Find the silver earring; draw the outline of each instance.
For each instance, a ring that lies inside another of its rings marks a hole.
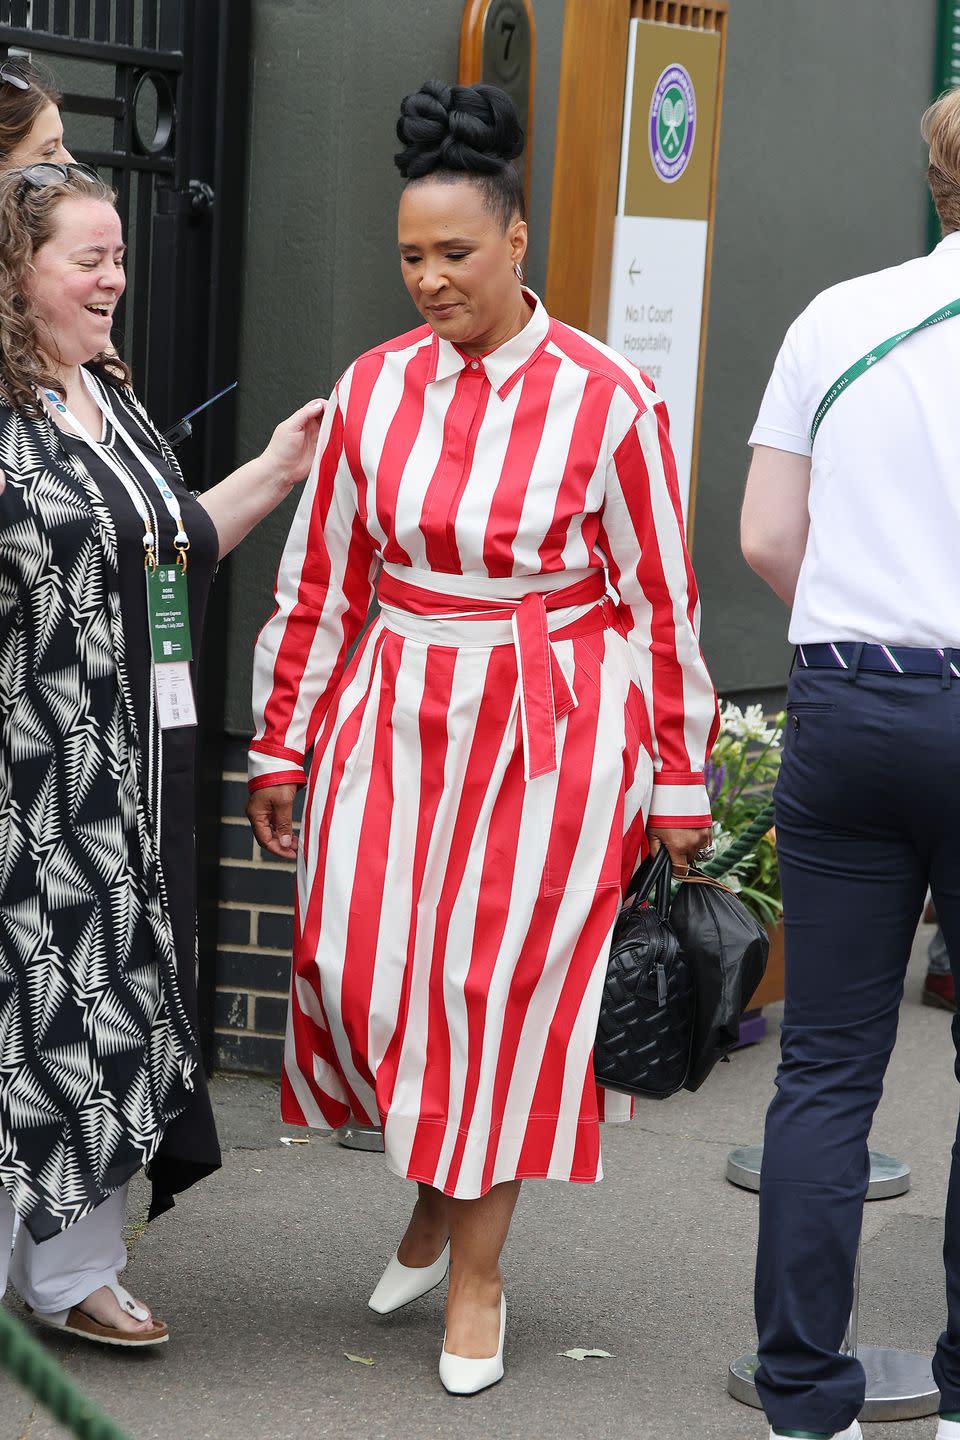
[[[524,277],[522,268],[519,262],[515,262],[514,266],[514,270],[518,280],[522,282]]]

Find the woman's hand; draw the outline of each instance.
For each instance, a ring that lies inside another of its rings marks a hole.
[[[287,784],[260,788],[251,794],[246,807],[246,814],[254,832],[255,837],[261,847],[279,858],[295,859],[297,852],[297,838],[293,830],[292,807],[298,786]]]
[[[316,450],[320,426],[326,403],[320,399],[309,402],[277,426],[269,443],[261,455],[251,460],[202,495],[200,502],[215,525],[219,540],[219,555],[221,559],[233,549],[261,519],[272,512],[308,473]]]
[[[652,854],[656,854],[661,845],[665,846],[670,855],[675,875],[681,879],[695,861],[699,851],[711,848],[713,843],[712,828],[655,828],[647,831]]]
[[[277,426],[261,458],[268,465],[278,487],[285,496],[297,484],[306,478],[316,450],[321,421],[325,408],[325,400],[316,399],[307,403]]]

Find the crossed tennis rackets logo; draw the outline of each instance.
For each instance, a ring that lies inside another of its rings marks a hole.
[[[681,127],[685,127],[686,117],[686,106],[682,96],[678,96],[674,102],[668,95],[664,100],[661,109],[660,116],[664,131],[662,143],[665,151],[674,151],[680,148],[682,141],[682,134]]]

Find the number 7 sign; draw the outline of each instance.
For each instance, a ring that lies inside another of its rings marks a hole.
[[[535,43],[535,25],[531,0],[466,0],[461,27],[459,78],[460,84],[490,83],[502,89],[513,99],[525,132],[525,186],[529,200],[534,91]]]

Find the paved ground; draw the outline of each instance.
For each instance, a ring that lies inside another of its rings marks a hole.
[[[732,1401],[724,1391],[727,1360],[753,1346],[751,1291],[757,1198],[724,1182],[725,1158],[731,1146],[759,1139],[777,1055],[773,1036],[718,1070],[701,1093],[643,1107],[636,1123],[605,1132],[606,1182],[595,1189],[532,1182],[525,1188],[505,1262],[509,1311],[505,1383],[472,1400],[452,1400],[441,1391],[435,1369],[441,1340],[442,1290],[388,1320],[369,1313],[364,1302],[401,1232],[411,1195],[378,1158],[346,1151],[320,1136],[306,1146],[281,1146],[277,1114],[276,1089],[268,1082],[222,1077],[214,1088],[227,1153],[222,1171],[145,1232],[134,1223],[128,1281],[170,1322],[173,1338],[161,1351],[133,1357],[51,1337],[50,1346],[77,1381],[137,1440],[402,1440],[566,1437],[570,1440],[764,1440],[762,1417]],[[930,1350],[941,1326],[940,1222],[948,1151],[958,1109],[947,1014],[920,1007],[922,945],[930,932],[921,932],[904,1001],[900,1039],[871,1143],[911,1162],[914,1184],[908,1196],[867,1205],[861,1331],[862,1342]],[[58,1440],[64,1433],[0,1378],[0,1440]],[[931,1440],[933,1420],[867,1430],[873,1440]],[[614,1358],[575,1362],[559,1353],[574,1346],[605,1348]],[[373,1366],[350,1363],[344,1352],[373,1359]]]

